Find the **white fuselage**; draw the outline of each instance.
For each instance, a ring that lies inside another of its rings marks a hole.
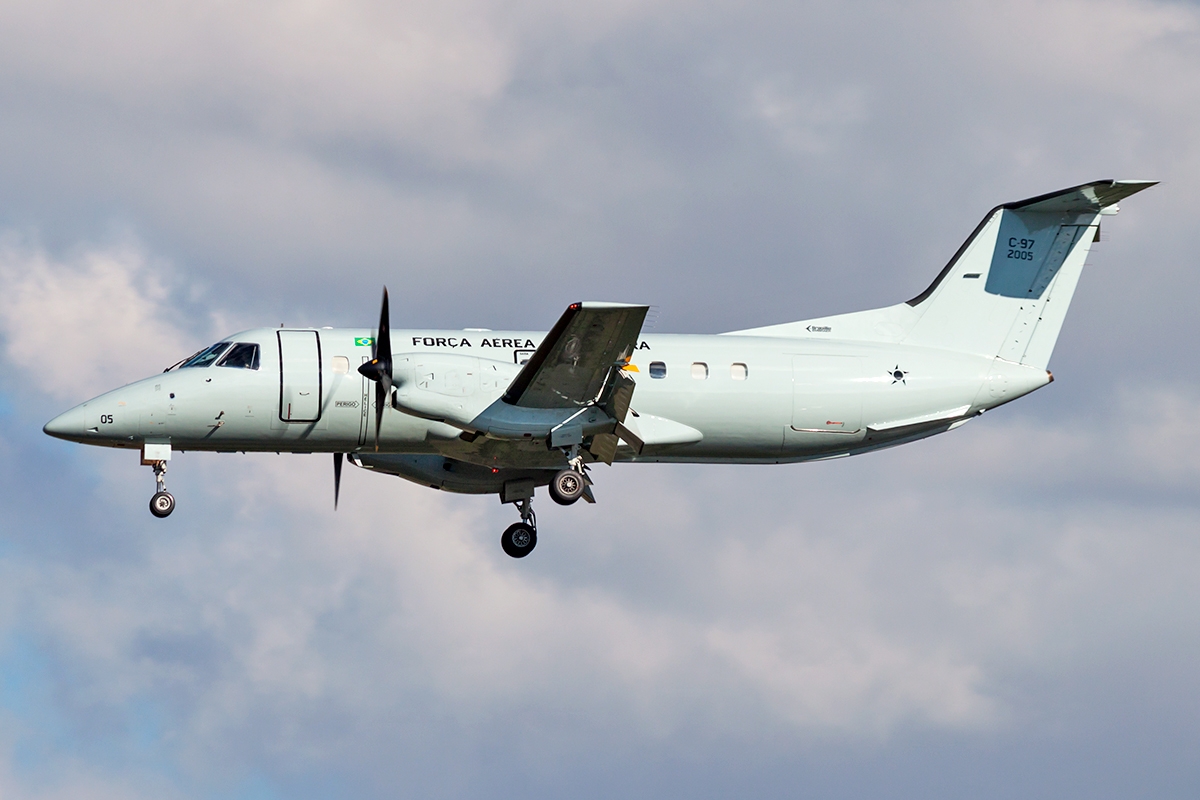
[[[798,338],[728,335],[643,335],[626,371],[636,380],[628,426],[646,442],[641,454],[622,446],[617,461],[776,463],[842,456],[922,438],[955,427],[979,413],[1049,383],[1049,372],[999,359],[928,347],[833,339],[820,335]],[[57,436],[100,446],[139,448],[146,442],[169,443],[173,450],[375,453],[373,384],[356,371],[371,356],[370,329],[257,329],[229,337],[228,341],[258,343],[262,355],[257,369],[212,366],[172,370],[109,392],[66,412],[46,427]],[[545,334],[532,332],[392,331],[397,393],[424,392],[445,402],[484,405],[498,399]],[[379,453],[435,454],[475,464],[503,468],[560,468],[565,456],[541,443],[482,437],[467,441],[461,428],[387,407],[379,437]],[[281,348],[282,333],[302,345]]]

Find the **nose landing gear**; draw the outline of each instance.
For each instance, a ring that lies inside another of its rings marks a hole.
[[[501,546],[506,554],[514,558],[522,558],[532,552],[537,542],[536,516],[533,511],[531,499],[523,499],[519,504],[522,521],[509,526],[501,536]]]
[[[151,464],[154,471],[157,491],[152,497],[149,504],[150,511],[155,517],[164,518],[170,515],[175,508],[176,502],[174,497],[165,489],[165,475],[167,468],[167,462],[162,459]]]

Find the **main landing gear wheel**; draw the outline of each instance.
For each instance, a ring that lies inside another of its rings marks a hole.
[[[159,491],[154,494],[150,501],[149,506],[151,512],[155,517],[164,518],[170,515],[175,508],[176,502],[173,496],[169,493],[165,491]]]
[[[507,555],[514,558],[522,558],[532,552],[537,542],[537,536],[536,529],[530,525],[523,522],[511,524],[502,534],[501,541],[502,548]]]
[[[564,506],[573,504],[582,496],[586,487],[585,478],[581,473],[570,468],[557,473],[550,483],[549,488],[552,499],[557,503]]]

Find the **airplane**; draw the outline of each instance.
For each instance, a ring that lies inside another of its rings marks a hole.
[[[176,504],[164,481],[174,451],[333,453],[335,509],[345,456],[353,465],[449,492],[498,495],[502,503],[515,505],[520,517],[500,537],[504,553],[522,559],[537,546],[534,490],[543,486],[556,503],[594,502],[592,466],[622,462],[774,464],[833,459],[908,443],[950,430],[1052,382],[1048,364],[1092,242],[1098,241],[1102,217],[1118,213],[1118,202],[1157,182],[1104,180],[997,206],[987,214],[926,290],[906,302],[877,309],[710,335],[643,334],[647,305],[573,302],[549,331],[391,330],[386,286],[377,329],[260,328],[231,335],[157,374],[96,397],[56,417],[43,428],[51,436],[85,444],[138,450],[157,481],[149,509],[158,518],[169,516]]]

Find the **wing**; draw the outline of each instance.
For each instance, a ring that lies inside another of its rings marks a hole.
[[[539,408],[573,408],[585,405],[598,397],[613,366],[626,364],[635,348],[649,306],[590,302],[571,304],[542,342],[503,396],[504,402],[518,407]]]

